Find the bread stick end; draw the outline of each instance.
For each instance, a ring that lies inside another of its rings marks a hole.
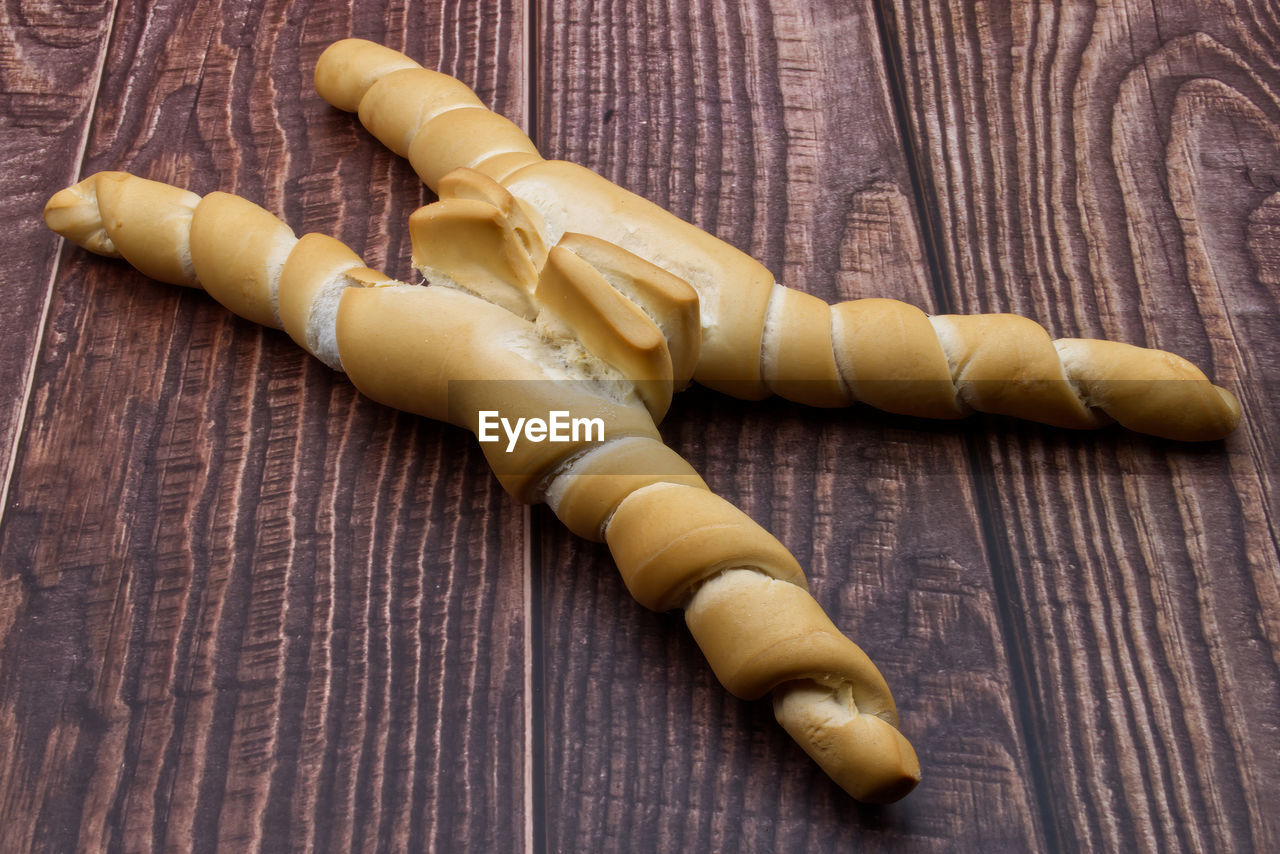
[[[877,715],[861,713],[840,692],[816,683],[802,681],[783,684],[774,691],[774,710],[779,723],[825,772],[853,798],[864,803],[885,804],[900,800],[912,791],[921,780],[920,762],[912,745],[895,726]]]
[[[79,246],[97,254],[114,258],[122,257],[104,227],[96,196],[96,183],[102,177],[113,177],[120,173],[97,173],[72,186],[61,190],[51,197],[44,208],[43,217],[46,224],[50,229]]]

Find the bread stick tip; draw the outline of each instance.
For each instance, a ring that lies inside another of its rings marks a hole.
[[[127,175],[115,172],[100,172],[86,178],[74,185],[58,191],[49,199],[43,211],[43,218],[49,228],[70,241],[96,254],[114,258],[122,257],[105,229],[97,199],[97,182],[101,180],[118,180]]]
[[[346,38],[329,45],[322,53],[317,62],[314,74],[314,85],[318,94],[333,106],[347,112],[356,112],[365,93],[380,78],[394,71],[406,68],[420,68],[418,64],[408,57],[390,48],[360,38]]]
[[[897,727],[880,716],[860,712],[842,692],[813,682],[799,681],[780,685],[774,692],[774,711],[779,723],[825,772],[853,798],[866,803],[885,804],[897,801],[909,794],[921,780],[920,762],[914,748]]]

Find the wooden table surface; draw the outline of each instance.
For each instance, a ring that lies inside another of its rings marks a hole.
[[[0,7],[5,257],[0,339],[0,851],[94,851],[1217,851],[1280,850],[1280,589],[1277,395],[1280,376],[1280,9],[1262,0],[928,3],[915,0],[504,0],[425,2],[29,0]],[[205,191],[236,191],[280,214],[297,230],[333,233],[394,274],[409,275],[406,215],[430,197],[409,168],[311,90],[313,64],[325,45],[351,34],[383,42],[473,85],[487,104],[525,124],[546,155],[580,162],[756,255],[788,284],[831,300],[889,295],[937,312],[1017,311],[1056,335],[1111,338],[1180,352],[1241,397],[1245,422],[1227,441],[1192,447],[1109,429],[1080,434],[982,416],[953,424],[731,399],[698,388],[680,395],[662,431],[715,488],[776,534],[807,567],[816,597],[885,672],[924,767],[924,783],[901,804],[877,809],[852,803],[783,734],[766,703],[742,703],[722,691],[676,614],[651,614],[629,598],[603,547],[574,539],[544,507],[523,508],[501,492],[469,435],[373,404],[283,336],[234,318],[202,294],[163,286],[62,243],[39,220],[47,196],[97,169],[120,168]]]

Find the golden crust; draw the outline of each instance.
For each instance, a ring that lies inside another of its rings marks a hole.
[[[392,49],[362,39],[348,38],[331,44],[322,54],[318,60],[314,76],[314,84],[317,91],[326,101],[347,112],[356,112],[364,95],[376,81],[398,70],[420,68],[418,64],[406,56]]]
[[[1115,342],[1079,339],[1060,339],[1053,343],[1059,356],[1067,366],[1087,365],[1087,370],[1071,370],[1077,389],[1091,405],[1115,418],[1121,425],[1136,431],[1180,441],[1210,441],[1220,439],[1236,429],[1241,416],[1240,404],[1230,391],[1212,384],[1198,368],[1175,354]]]
[[[844,302],[833,307],[840,342],[836,352],[842,374],[857,399],[884,410],[900,414],[937,418],[957,418],[969,412],[957,402],[947,358],[926,315],[919,308],[894,300],[873,298]]]
[[[773,392],[790,400],[815,406],[828,407],[847,406],[854,400],[840,379],[832,339],[831,306],[824,301],[799,291],[778,286],[774,295],[775,305],[770,307],[771,317],[776,316],[776,323],[766,327],[764,363],[764,380]]]
[[[273,328],[281,328],[274,301],[275,290],[285,261],[297,241],[291,229],[264,209],[238,196],[216,192],[204,197],[196,209],[190,224],[191,256],[197,278],[204,289],[231,311],[256,323]]]
[[[691,465],[666,445],[648,438],[634,437],[611,442],[606,448],[585,454],[555,480],[546,499],[559,519],[575,534],[596,541],[603,541],[605,526],[621,502],[634,492],[656,483],[673,483],[706,490],[707,486]]]
[[[569,250],[557,245],[551,249],[537,286],[536,298],[541,310],[558,320],[571,330],[586,349],[633,383],[656,423],[665,415],[672,398],[673,378],[671,357],[665,337],[648,315],[608,283],[596,268]]]
[[[363,261],[347,246],[334,238],[313,233],[301,237],[287,257],[278,286],[278,312],[284,329],[298,345],[315,355],[314,343],[308,340],[308,329],[313,303],[326,283],[352,270],[363,268]]]
[[[483,105],[470,89],[453,77],[419,67],[398,69],[376,80],[360,99],[358,113],[360,120],[373,135],[399,156],[407,158],[411,143],[420,128],[445,113],[460,109],[483,109]]]
[[[799,681],[780,686],[774,693],[775,717],[788,733],[832,779],[854,798],[868,803],[889,803],[905,797],[921,781],[921,766],[915,750],[895,725],[876,715],[861,713],[844,688]]]
[[[746,699],[760,698],[782,683],[804,679],[817,681],[846,680],[857,686],[862,712],[884,715],[896,724],[896,710],[886,683],[865,653],[837,629],[823,609],[803,587],[754,571],[727,572],[701,586],[686,608],[685,621],[723,686],[734,695]]]
[[[690,382],[697,364],[701,347],[700,312],[697,292],[685,281],[616,245],[588,235],[570,232],[563,235],[557,245],[584,259],[602,275],[614,289],[645,311],[662,332],[668,344],[674,381],[677,388],[682,388]]]
[[[510,420],[547,417],[554,410],[602,419],[604,442],[634,435],[660,440],[647,410],[636,400],[612,400],[590,382],[559,378],[547,371],[545,344],[530,322],[469,294],[444,288],[394,285],[344,291],[339,308],[337,338],[343,365],[355,386],[372,399],[396,408],[448,422],[478,434],[480,412],[493,411]],[[566,460],[599,443],[533,441],[521,438],[510,451],[504,441],[482,444],[482,450],[505,488],[522,501],[539,501],[548,476]]]
[[[933,318],[933,334],[942,333],[956,366],[953,375],[958,397],[977,411],[1016,416],[1025,413],[1035,413],[1035,420],[1057,426],[1081,429],[1097,427],[1109,422],[1086,407],[1073,389],[1048,333],[1038,324],[1026,318],[1008,314],[946,315]]]
[[[701,582],[727,569],[749,567],[761,573],[799,585],[805,585],[802,569],[788,550],[738,508],[710,492],[678,484],[657,484],[633,493],[618,505],[606,530],[606,541],[630,592],[644,606],[660,612],[683,606],[689,593]]]
[[[507,119],[482,108],[463,108],[440,113],[418,128],[408,148],[407,155],[416,172],[429,187],[435,189],[443,176],[460,167],[469,167],[496,180],[502,177],[512,166],[510,159],[513,154],[527,159],[540,159],[535,147],[521,128]]]
[[[143,179],[121,172],[100,172],[54,195],[45,206],[45,222],[50,228],[91,251],[111,257],[123,258],[149,277],[171,284],[197,286],[188,237],[192,215],[201,199],[198,195],[164,183]]]
[[[411,215],[409,225],[412,240],[414,265],[430,281],[441,275],[451,284],[458,286],[521,317],[532,319],[537,311],[532,298],[539,274],[526,245],[501,210],[488,202],[462,198],[451,198],[420,208]]]
[[[686,281],[699,294],[702,335],[700,357],[694,377],[699,383],[748,399],[760,399],[770,394],[760,372],[760,351],[766,311],[774,283],[773,275],[755,260],[643,198],[618,187],[591,171],[564,161],[540,161],[520,169],[501,181],[513,194],[539,209],[553,234],[572,232],[591,235],[616,245]]]

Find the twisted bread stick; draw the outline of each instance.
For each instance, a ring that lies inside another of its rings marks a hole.
[[[1231,392],[1213,385],[1197,367],[1170,353],[1111,342],[1083,339],[1053,339],[1035,322],[1011,314],[928,316],[908,304],[886,299],[857,300],[834,305],[777,284],[767,269],[743,253],[588,170],[566,162],[544,160],[528,137],[512,122],[487,110],[471,90],[454,78],[423,68],[397,51],[352,38],[332,44],[319,59],[315,75],[316,90],[335,107],[356,113],[373,135],[409,162],[433,190],[444,175],[464,165],[491,177],[543,216],[549,243],[565,232],[586,233],[616,244],[691,283],[701,300],[702,353],[693,376],[699,382],[742,398],[759,399],[771,393],[814,406],[846,406],[857,400],[897,414],[953,419],[977,411],[1009,415],[1063,427],[1092,428],[1116,421],[1132,430],[1189,442],[1222,438],[1237,426],[1241,408]]]
[[[518,234],[528,219],[490,184],[464,172],[452,177],[458,188],[432,212],[416,214],[415,257],[443,263],[446,287],[406,286],[366,267],[356,254],[333,238],[309,234],[298,240],[286,225],[245,199],[220,193],[201,196],[122,173],[100,173],[53,196],[45,210],[46,222],[59,233],[100,254],[124,258],[163,281],[202,287],[231,310],[268,325],[283,327],[302,347],[349,376],[356,387],[377,401],[478,431],[479,412],[488,408],[519,415],[564,408],[604,419],[604,438],[555,446],[524,439],[509,455],[488,444],[484,450],[505,488],[522,501],[545,500],[573,532],[608,544],[629,589],[642,604],[655,609],[683,608],[688,626],[722,684],[736,696],[752,700],[772,692],[776,716],[788,732],[853,797],[874,802],[897,800],[915,787],[921,771],[913,748],[898,730],[891,691],[865,653],[838,631],[809,592],[799,564],[781,544],[737,508],[711,493],[691,467],[659,440],[652,413],[664,405],[611,374],[609,359],[632,362],[650,373],[657,364],[668,388],[697,354],[694,345],[676,340],[696,324],[696,301],[639,261],[583,238],[549,249]],[[499,258],[441,260],[421,257],[444,234],[502,251]],[[671,340],[647,349],[646,323],[675,330]],[[515,217],[511,228],[483,209],[455,201],[484,202]],[[586,369],[576,380],[565,379],[565,363],[578,359]],[[543,259],[534,282],[526,260]],[[578,337],[578,351],[560,335],[566,331]],[[632,293],[625,298],[609,281]]]

